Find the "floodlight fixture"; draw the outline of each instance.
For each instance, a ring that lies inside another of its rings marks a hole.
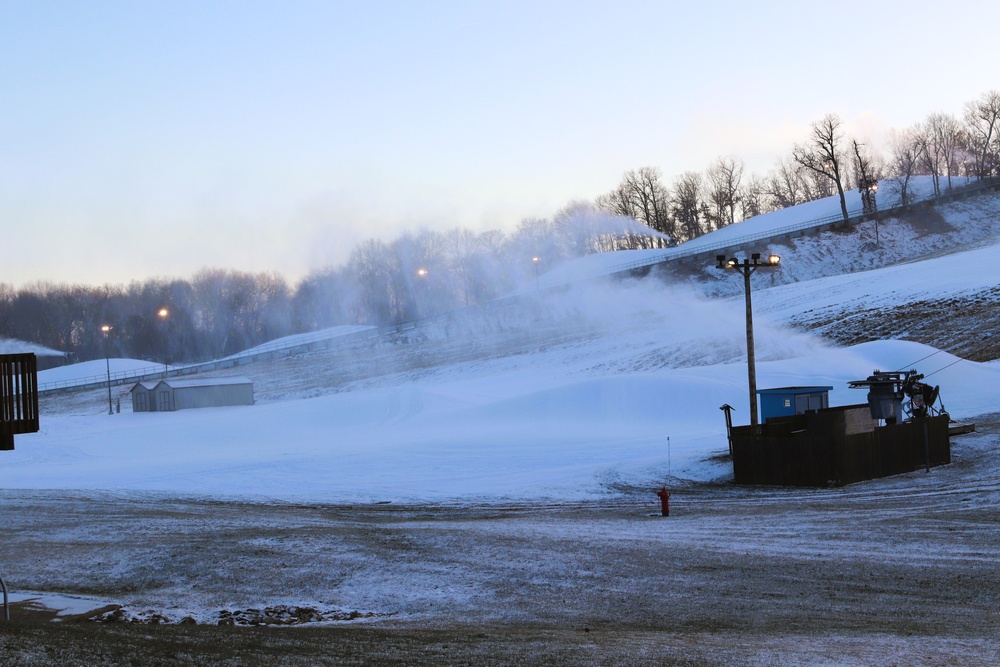
[[[770,253],[765,261],[761,261],[761,253],[756,252],[741,261],[734,257],[727,260],[725,255],[716,255],[717,269],[734,269],[740,272],[744,279],[746,319],[746,324],[748,379],[750,406],[750,417],[752,437],[756,438],[758,427],[758,419],[754,346],[750,277],[757,269],[767,269],[780,268],[780,256]]]
[[[104,349],[106,360],[107,388],[108,402],[109,410],[108,414],[113,415],[114,413],[112,399],[110,361],[110,354],[108,344],[109,333],[114,328],[110,325],[104,324],[100,328],[104,335]]]

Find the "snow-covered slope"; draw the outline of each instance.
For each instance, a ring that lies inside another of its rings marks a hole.
[[[442,319],[405,344],[362,342],[344,350],[240,368],[255,379],[257,406],[155,413],[107,415],[100,392],[82,395],[93,407],[58,396],[45,400],[41,433],[18,437],[16,451],[0,454],[6,488],[96,489],[116,492],[315,501],[435,500],[556,497],[575,498],[604,494],[622,484],[656,485],[670,478],[705,480],[725,478],[731,470],[711,458],[727,449],[721,404],[735,406],[737,423],[745,423],[748,410],[742,293],[724,281],[712,290],[732,297],[708,297],[682,282],[673,286],[653,277],[644,280],[592,282]],[[998,289],[1000,273],[988,268],[999,247],[991,243],[982,226],[951,254],[939,253],[948,242],[939,232],[911,233],[915,225],[902,221],[892,241],[896,253],[925,254],[934,245],[939,255],[921,262],[768,287],[754,284],[758,386],[832,385],[832,404],[863,403],[864,394],[846,384],[873,371],[917,368],[940,386],[948,410],[958,418],[996,411],[994,396],[982,388],[998,386],[1000,369],[996,363],[975,363],[915,342],[888,340],[841,348],[788,325],[808,311],[848,312],[864,307],[890,308],[930,293],[941,299]],[[821,276],[830,268],[812,267],[824,243],[845,254],[870,242],[858,232],[801,241],[784,249],[786,267]],[[940,213],[959,238],[991,203],[967,202]]]

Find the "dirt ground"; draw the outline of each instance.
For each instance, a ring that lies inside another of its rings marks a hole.
[[[0,490],[4,531],[0,570],[10,589],[92,597],[95,611],[122,608],[115,623],[50,616],[14,603],[9,624],[0,622],[0,662],[5,665],[74,664],[132,665],[217,664],[263,665],[362,664],[971,665],[1000,665],[1000,460],[1000,414],[979,419],[979,433],[954,439],[952,465],[835,489],[820,490],[675,484],[670,518],[659,516],[655,489],[616,489],[603,500],[577,503],[313,506],[226,503],[206,500],[37,491]],[[225,616],[281,606],[308,606],[326,619],[293,627],[218,625]]]

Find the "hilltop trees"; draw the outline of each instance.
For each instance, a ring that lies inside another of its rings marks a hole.
[[[901,204],[905,205],[910,202],[910,181],[917,174],[921,164],[925,164],[926,148],[926,137],[918,126],[890,134],[889,145],[890,155],[888,168],[893,175],[888,181],[893,194],[898,197]],[[935,189],[938,183],[935,178]]]
[[[670,212],[670,195],[661,182],[661,173],[658,168],[644,167],[627,171],[616,188],[596,199],[597,208],[642,222],[652,229],[665,235],[672,237],[676,235],[676,223]]]
[[[196,274],[192,282],[190,312],[204,347],[211,356],[220,357],[230,355],[285,334],[289,329],[290,315],[289,290],[283,278],[273,273],[253,274],[230,270],[204,269]]]
[[[884,149],[848,135],[840,115],[829,114],[811,124],[807,140],[795,144],[790,156],[780,159],[766,175],[746,174],[743,161],[733,156],[718,157],[703,172],[687,171],[675,177],[670,187],[663,187],[661,170],[651,166],[625,172],[618,186],[594,200],[599,209],[618,215],[629,217],[680,242],[751,217],[837,194],[843,219],[849,220],[846,191],[855,187],[860,191],[865,211],[875,206],[875,190],[878,180],[889,180],[887,192],[895,202],[906,203],[912,200],[912,179],[918,175],[930,175],[936,196],[953,188],[953,179],[960,175],[984,178],[1000,175],[1000,92],[991,91],[966,104],[962,121],[943,113],[931,113],[923,123],[904,131],[891,133]],[[633,235],[627,245],[616,244],[612,247],[643,247],[640,235]],[[602,245],[598,250],[611,249]]]
[[[779,161],[777,166],[770,173],[765,181],[765,191],[775,209],[788,208],[810,200],[813,196],[809,189],[809,184],[803,174],[804,168],[794,160],[785,158]]]
[[[102,357],[106,354],[173,363],[227,355],[287,334],[290,328],[290,292],[283,278],[273,273],[251,274],[219,269],[204,269],[192,281],[152,279],[127,285],[108,285],[98,286],[36,284],[17,290],[0,290],[0,337],[29,341],[71,354],[73,358],[84,360]],[[106,335],[101,329],[104,325],[112,328]]]
[[[843,144],[845,139],[841,120],[837,114],[830,114],[812,124],[809,142],[798,144],[793,148],[793,157],[797,163],[822,179],[827,179],[834,184],[840,199],[842,214],[845,221],[849,219],[844,188],[845,164]]]
[[[186,281],[154,279],[129,284],[94,287],[40,283],[17,290],[0,283],[0,337],[21,339],[71,353],[76,359],[85,360],[111,355],[147,359],[152,363],[178,363],[227,356],[289,334],[346,324],[393,325],[492,300],[573,257],[604,250],[664,243],[643,232],[636,220],[604,211],[582,200],[566,206],[551,219],[527,218],[509,235],[495,229],[477,233],[457,228],[447,232],[424,230],[403,234],[392,242],[369,238],[356,246],[344,266],[317,271],[304,278],[293,291],[279,274],[205,268]],[[103,324],[114,328],[106,337],[100,330]],[[651,177],[646,186],[656,185]]]
[[[701,217],[705,208],[702,198],[702,176],[697,172],[690,171],[678,176],[674,183],[672,193],[672,213],[676,221],[678,230],[682,239],[692,239],[702,235],[707,231],[703,228]]]
[[[958,174],[958,156],[962,146],[964,137],[961,125],[953,116],[942,113],[932,113],[915,133],[921,138],[922,149],[921,153],[927,173],[932,177],[935,194],[941,195],[940,178],[946,175],[948,183],[948,190],[952,190],[952,176]]]
[[[761,215],[774,209],[768,201],[768,183],[762,178],[753,173],[740,190],[739,199],[742,219],[746,219]]]
[[[741,199],[741,187],[744,169],[744,163],[735,156],[719,157],[706,171],[706,221],[710,230],[719,229],[727,225],[737,222],[737,208]]]
[[[881,166],[868,148],[857,140],[852,140],[853,158],[854,180],[860,193],[865,213],[870,213],[876,210],[876,193],[881,175]]]
[[[977,100],[967,103],[965,113],[965,121],[968,134],[968,144],[975,161],[974,173],[980,179],[996,174],[1000,168],[1000,91],[993,90],[984,94]]]

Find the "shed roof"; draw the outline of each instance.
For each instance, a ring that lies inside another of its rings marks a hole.
[[[165,384],[175,389],[180,388],[231,385],[240,385],[253,384],[250,379],[243,377],[216,377],[212,378],[182,379],[174,378],[161,380],[158,384]]]
[[[813,393],[833,390],[833,386],[795,386],[791,387],[775,388],[757,390],[757,394],[761,395],[780,394],[784,395],[791,394],[798,394]]]

